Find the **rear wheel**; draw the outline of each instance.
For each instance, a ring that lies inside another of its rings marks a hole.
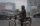
[[[31,26],[31,23],[29,21],[25,21],[27,22],[24,22],[23,26]]]

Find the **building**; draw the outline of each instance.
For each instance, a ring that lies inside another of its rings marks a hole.
[[[17,4],[8,2],[6,3],[0,2],[0,15],[3,15],[6,16],[4,15],[9,16],[13,16],[14,14],[14,12],[16,8],[15,4],[16,5]],[[6,19],[6,17],[2,17],[3,20],[3,18]],[[0,16],[0,17],[1,17],[2,16]]]
[[[4,2],[0,3],[0,12],[6,12],[4,13],[5,15],[5,13],[9,14],[12,13],[14,11],[15,11],[16,8],[15,3],[9,3],[11,2],[3,3]],[[7,13],[7,12],[10,12],[11,13]],[[3,13],[0,13],[1,14]]]
[[[37,10],[37,12],[33,14],[35,14],[40,13],[40,0],[28,0],[28,8],[30,11],[30,13],[32,9],[35,9]],[[32,8],[32,7],[33,7],[34,8]],[[35,7],[36,7],[37,8],[35,8]],[[34,12],[35,12],[35,11],[34,10]]]

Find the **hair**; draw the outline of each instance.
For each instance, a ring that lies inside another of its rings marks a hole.
[[[22,11],[25,11],[25,6],[23,4],[21,7]]]
[[[20,6],[23,8],[21,9],[25,9],[25,6],[24,5]]]

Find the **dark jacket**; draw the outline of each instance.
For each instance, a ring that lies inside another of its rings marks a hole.
[[[22,6],[22,9],[20,17],[21,17],[21,21],[25,21],[24,20],[26,17],[26,11],[24,6]]]

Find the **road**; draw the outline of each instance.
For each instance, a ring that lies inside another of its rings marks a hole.
[[[40,26],[40,18],[32,18],[32,26]]]
[[[40,26],[40,18],[32,18],[32,26]],[[0,26],[9,26],[9,21],[5,20],[0,20]]]

